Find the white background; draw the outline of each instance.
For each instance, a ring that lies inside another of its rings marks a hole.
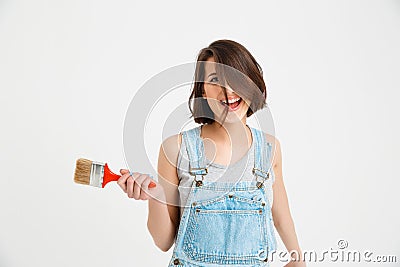
[[[314,250],[321,255],[324,250],[337,249],[338,239],[347,239],[350,250],[370,250],[376,255],[396,255],[400,262],[399,170],[400,58],[400,1],[391,0],[373,1],[250,1],[159,1],[72,1],[4,1],[0,2],[0,106],[1,121],[0,238],[0,266],[166,266],[172,252],[163,253],[154,244],[146,228],[147,203],[128,199],[115,183],[102,190],[72,183],[75,160],[80,157],[106,162],[116,172],[125,166],[122,142],[122,130],[125,113],[134,94],[146,80],[166,68],[195,60],[198,51],[216,39],[227,38],[236,40],[248,48],[263,67],[268,88],[268,102],[274,117],[277,138],[281,141],[283,157],[283,173],[298,237],[302,250]],[[339,264],[326,261],[322,263],[309,263],[308,266],[331,266]],[[369,266],[398,266],[393,264],[369,264]]]

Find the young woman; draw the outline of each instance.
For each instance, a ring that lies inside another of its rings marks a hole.
[[[199,126],[166,139],[160,149],[158,165],[159,178],[156,188],[148,189],[151,178],[147,175],[136,173],[131,174],[126,170],[121,170],[122,175],[118,182],[129,198],[149,200],[149,212],[147,225],[156,245],[163,251],[167,251],[175,244],[173,254],[168,266],[269,266],[272,252],[276,250],[275,227],[288,251],[296,251],[300,256],[301,253],[289,207],[282,175],[281,151],[279,141],[273,136],[248,126],[246,119],[266,105],[266,89],[261,68],[249,51],[239,43],[229,40],[218,40],[201,50],[198,56],[193,90],[189,100],[189,105],[195,121]],[[305,267],[304,261],[290,261],[286,266]]]

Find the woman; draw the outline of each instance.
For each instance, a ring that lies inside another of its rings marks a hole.
[[[121,170],[122,175],[118,183],[130,198],[149,200],[148,228],[157,246],[163,251],[168,251],[175,242],[174,252],[168,266],[268,266],[276,247],[273,225],[275,227],[288,251],[295,251],[301,255],[283,181],[280,144],[276,138],[259,130],[249,127],[246,122],[247,118],[265,106],[266,90],[261,68],[249,51],[239,43],[229,40],[218,40],[201,50],[197,59],[195,81],[189,101],[189,105],[195,122],[202,125],[170,137],[164,141],[160,149],[158,165],[159,180],[155,189],[147,189],[152,177],[137,173],[131,174],[126,170]],[[306,266],[302,261],[291,261],[286,266]]]

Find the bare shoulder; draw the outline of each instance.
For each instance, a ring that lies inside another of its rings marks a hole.
[[[178,156],[181,145],[182,139],[182,135],[180,134],[176,134],[167,138],[162,142],[161,147],[161,148],[166,156],[170,159],[172,159]]]
[[[177,171],[178,157],[179,153],[182,139],[181,134],[176,134],[165,139],[162,143],[160,147],[158,165],[158,171],[159,177],[172,183],[176,185],[180,182],[177,175]]]

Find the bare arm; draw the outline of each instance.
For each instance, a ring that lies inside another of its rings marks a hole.
[[[296,234],[293,220],[290,211],[286,192],[282,175],[282,160],[280,142],[275,138],[273,142],[275,143],[275,151],[273,163],[273,168],[275,176],[275,181],[273,185],[273,196],[272,214],[274,222],[275,227],[279,234],[288,252],[297,251],[301,260],[301,251]],[[285,266],[305,266],[305,262],[290,262]],[[297,256],[294,253],[293,257]]]
[[[147,225],[149,231],[152,236],[155,243],[162,251],[166,252],[171,248],[174,242],[177,229],[179,225],[180,212],[178,204],[179,194],[177,189],[179,182],[176,165],[180,146],[181,139],[181,135],[175,135],[165,140],[160,148],[158,162],[158,180],[164,190],[164,194],[158,199],[153,198],[149,199],[148,205],[149,211]]]

